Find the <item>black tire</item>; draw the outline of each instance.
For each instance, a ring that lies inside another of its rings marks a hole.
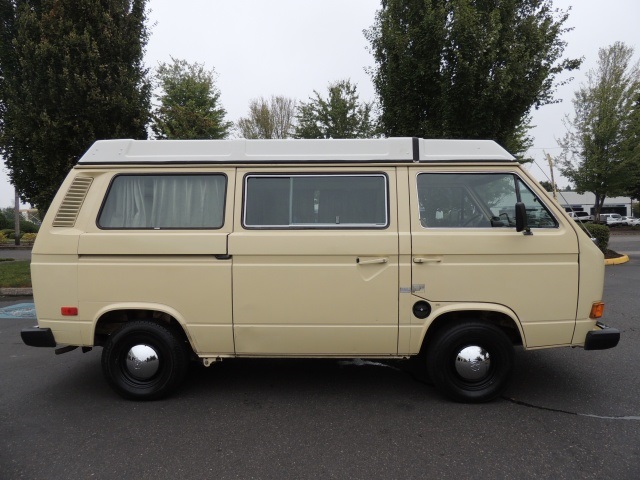
[[[137,400],[152,400],[162,398],[173,392],[184,378],[188,367],[189,353],[186,343],[169,327],[145,320],[130,322],[109,337],[104,347],[102,355],[102,369],[108,383],[116,392],[125,398]],[[128,356],[131,351],[133,356]]]
[[[429,342],[426,359],[429,375],[440,392],[454,401],[472,403],[487,402],[499,396],[507,385],[513,366],[513,346],[508,336],[497,326],[477,321],[464,321],[447,327],[437,332],[434,338]],[[466,356],[475,357],[469,361],[462,360]]]

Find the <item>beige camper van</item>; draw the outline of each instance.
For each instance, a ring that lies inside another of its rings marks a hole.
[[[528,350],[564,346],[603,349],[617,346],[620,333],[597,322],[602,314],[604,258],[596,246],[509,153],[493,142],[393,138],[368,140],[97,141],[78,162],[61,187],[43,223],[34,246],[31,265],[38,326],[21,331],[26,345],[57,348],[57,352],[102,346],[102,368],[108,382],[122,397],[153,400],[175,391],[192,360],[206,365],[237,357],[415,359],[422,363],[436,387],[453,401],[482,402],[500,395],[512,371],[514,346]]]

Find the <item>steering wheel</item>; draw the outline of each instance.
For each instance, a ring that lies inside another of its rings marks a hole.
[[[500,216],[505,216],[507,221],[507,225],[510,227],[515,226],[515,222],[514,220],[513,223],[508,214],[509,213],[503,212],[498,215]]]

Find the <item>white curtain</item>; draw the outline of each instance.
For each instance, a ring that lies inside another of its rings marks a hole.
[[[149,176],[121,175],[114,179],[100,217],[99,226],[106,228],[123,228],[142,229],[165,228],[191,229],[196,228],[220,228],[223,222],[225,186],[226,178],[221,175],[153,175]]]

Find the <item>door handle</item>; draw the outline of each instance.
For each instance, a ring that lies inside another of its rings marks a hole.
[[[388,263],[388,258],[385,257],[381,258],[366,259],[362,259],[358,257],[356,260],[356,263],[361,265],[374,264],[383,264]]]
[[[417,264],[432,263],[441,263],[443,258],[439,257],[433,257],[429,258],[421,257],[413,257],[413,262]]]

